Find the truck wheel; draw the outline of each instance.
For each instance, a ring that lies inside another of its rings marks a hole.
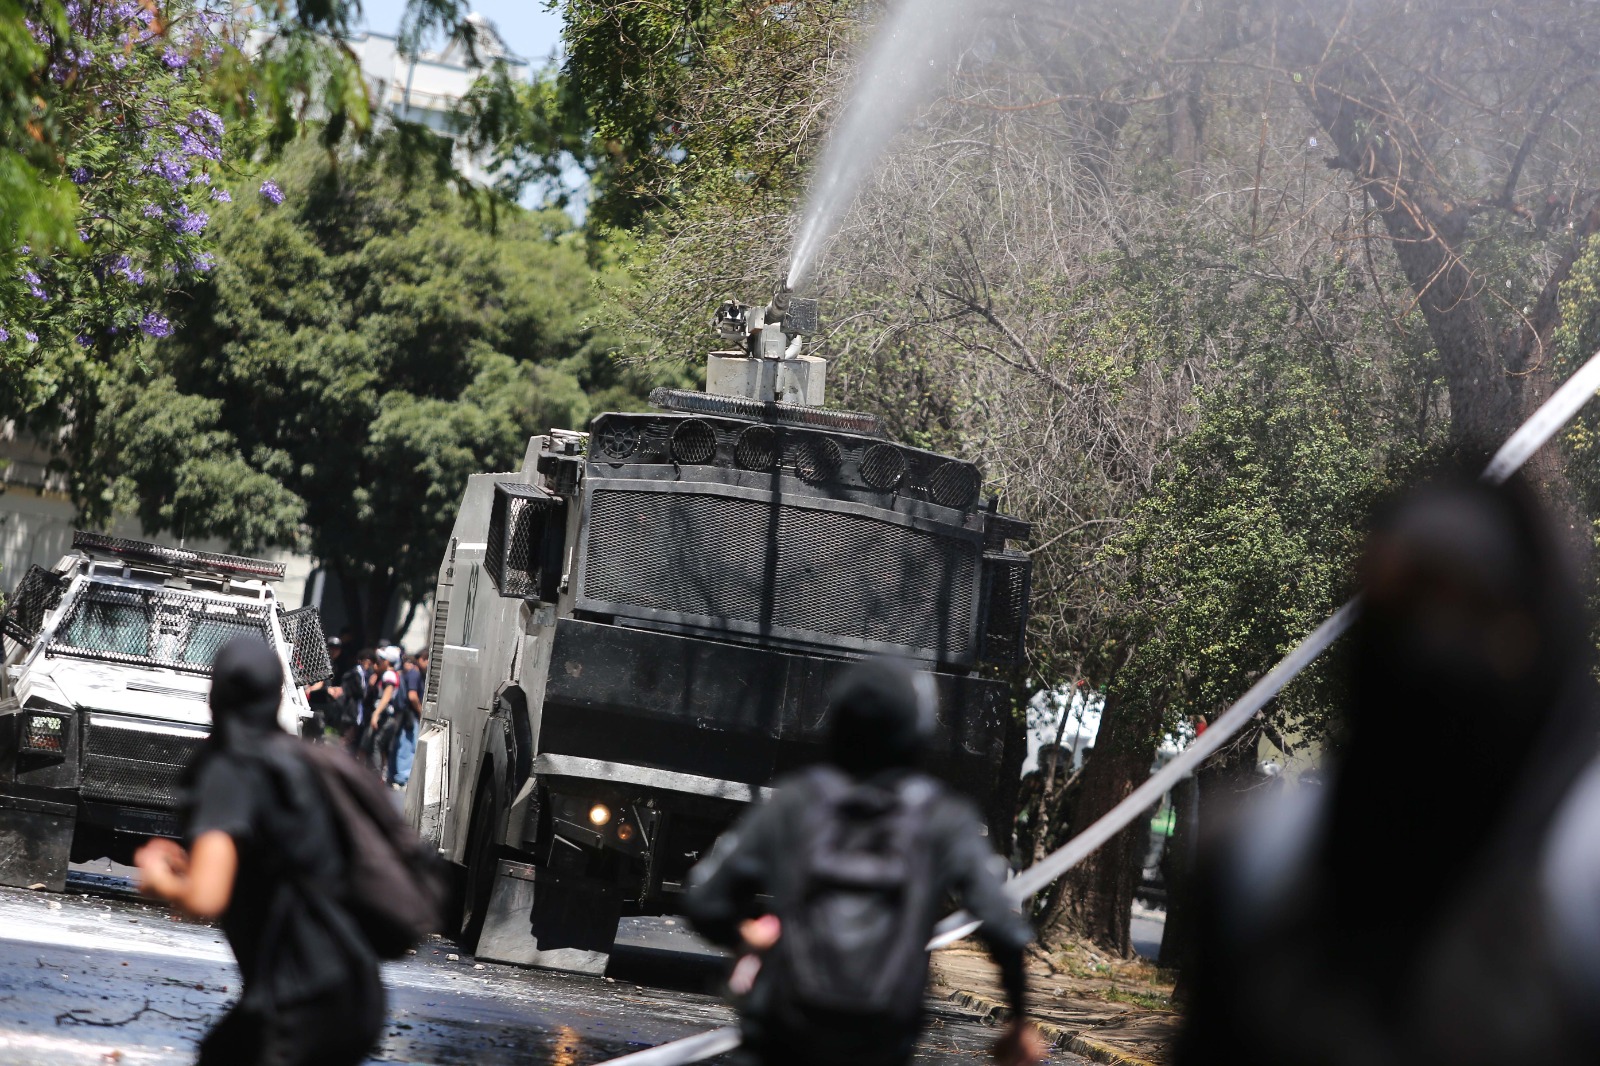
[[[475,952],[482,931],[494,884],[497,862],[497,851],[493,838],[494,827],[498,819],[494,810],[493,788],[486,778],[478,784],[469,833],[458,945],[468,953]]]

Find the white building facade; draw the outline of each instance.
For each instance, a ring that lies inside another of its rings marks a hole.
[[[528,82],[533,68],[529,61],[510,53],[493,24],[476,12],[464,19],[465,32],[472,35],[473,48],[458,38],[439,51],[423,51],[412,57],[401,52],[397,37],[368,32],[346,41],[359,61],[376,115],[424,126],[455,141],[454,162],[458,171],[477,183],[488,184],[494,179],[490,159],[469,152],[460,133],[459,107],[476,81],[501,63],[513,81]]]

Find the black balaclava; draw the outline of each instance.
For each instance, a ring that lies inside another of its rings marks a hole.
[[[282,698],[283,670],[278,657],[265,641],[256,637],[240,637],[230,641],[218,651],[214,660],[209,701],[213,720],[213,735],[224,748],[234,748],[265,732],[279,731],[278,714]]]
[[[1576,579],[1530,488],[1518,480],[1497,488],[1458,475],[1429,482],[1377,517],[1362,561],[1363,607],[1350,637],[1348,743],[1334,785],[1325,854],[1334,894],[1345,919],[1365,925],[1414,922],[1417,916],[1383,901],[1414,881],[1438,888],[1441,900],[1493,841],[1525,830],[1530,839],[1592,747],[1581,720],[1590,710],[1578,693],[1586,659]]]
[[[832,722],[830,738],[830,761],[855,777],[865,777],[887,769],[915,767],[933,726],[935,698],[931,678],[893,660],[872,660],[850,666],[838,678],[831,691],[829,711]]]

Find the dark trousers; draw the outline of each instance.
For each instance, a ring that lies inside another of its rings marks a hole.
[[[241,1003],[235,1006],[201,1041],[198,1066],[358,1066],[367,1059],[383,1030],[385,1011],[382,990],[362,996],[334,995],[267,1012]]]
[[[915,1053],[920,1026],[910,1028],[887,1021],[823,1024],[801,1030],[787,1029],[747,1015],[740,1020],[745,1043],[740,1052],[747,1066],[909,1066]]]

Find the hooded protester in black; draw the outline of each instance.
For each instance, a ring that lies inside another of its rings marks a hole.
[[[1434,481],[1377,516],[1362,562],[1363,610],[1349,637],[1346,739],[1330,787],[1274,796],[1271,808],[1249,812],[1221,850],[1207,884],[1212,892],[1180,1061],[1189,1064],[1579,1063],[1600,1059],[1600,1031],[1591,1020],[1600,974],[1587,972],[1600,962],[1600,777],[1590,768],[1596,751],[1597,719],[1577,579],[1529,489],[1519,481],[1497,488],[1458,476]]]
[[[842,673],[829,699],[829,762],[777,782],[773,798],[752,808],[718,843],[712,854],[691,872],[685,908],[696,929],[713,942],[737,950],[751,951],[747,924],[767,910],[759,900],[768,898],[778,937],[740,1006],[746,1050],[761,1064],[887,1065],[909,1062],[921,1027],[921,1003],[927,972],[925,945],[951,894],[984,923],[980,932],[1001,968],[1016,1020],[1008,1041],[1022,1033],[1025,990],[1023,954],[1032,932],[1001,891],[1005,863],[989,849],[976,808],[915,768],[933,729],[935,711],[933,678],[891,661],[855,664]],[[885,978],[906,983],[911,1009],[804,1011],[796,1007],[791,954],[820,939],[808,925],[817,917],[813,863],[820,840],[847,837],[852,816],[861,816],[856,828],[883,824],[898,811],[916,828],[907,833],[908,864],[920,879],[898,894],[897,914],[851,913],[849,901],[834,911],[868,932],[904,921],[897,942],[911,949],[890,955],[905,969]]]
[[[184,828],[189,846],[207,833],[226,833],[238,851],[237,873],[220,923],[237,958],[245,987],[237,1005],[202,1042],[200,1062],[207,1065],[338,1066],[362,1062],[381,1031],[384,1009],[377,960],[352,920],[331,899],[330,890],[344,875],[344,861],[334,822],[313,772],[298,753],[302,742],[282,731],[278,723],[284,676],[277,654],[259,638],[239,638],[220,649],[214,661],[211,695],[213,732],[185,774]]]

